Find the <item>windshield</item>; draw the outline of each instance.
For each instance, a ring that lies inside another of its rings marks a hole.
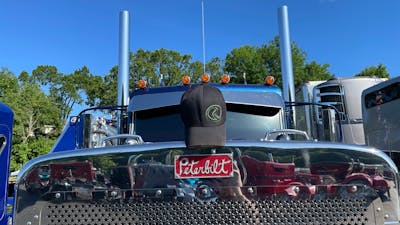
[[[275,129],[281,129],[281,123],[282,117],[280,113],[280,108],[267,107],[250,105],[232,104],[227,104],[227,117],[226,122],[227,140],[257,140],[265,137],[266,132]],[[154,142],[167,141],[177,141],[184,140],[184,126],[180,118],[179,105],[171,106],[135,112],[135,133],[141,135],[144,141]]]

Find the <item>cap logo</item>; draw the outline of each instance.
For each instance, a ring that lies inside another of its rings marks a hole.
[[[221,120],[222,114],[222,107],[219,105],[212,105],[208,106],[205,113],[207,118],[211,121],[217,122]]]

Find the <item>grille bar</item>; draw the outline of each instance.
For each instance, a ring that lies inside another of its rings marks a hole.
[[[283,225],[292,224],[326,224],[361,225],[376,224],[374,212],[374,204],[371,200],[365,199],[335,199],[313,200],[285,200],[263,199],[244,201],[225,201],[203,202],[193,201],[189,202],[183,201],[172,201],[148,202],[144,201],[114,202],[90,202],[82,201],[78,202],[74,201],[60,203],[52,202],[41,202],[41,216],[39,224],[46,225],[67,224],[86,225],[149,224],[263,224],[272,225],[279,224]],[[26,224],[26,221],[18,221]]]

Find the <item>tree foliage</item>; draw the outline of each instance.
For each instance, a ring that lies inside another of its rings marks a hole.
[[[64,121],[66,121],[74,105],[79,104],[83,102],[82,96],[87,85],[89,81],[88,80],[91,75],[88,68],[84,66],[80,69],[75,70],[73,74],[63,74],[58,72],[55,66],[40,65],[32,73],[33,80],[39,83],[44,89],[48,89],[49,93],[49,97],[53,100],[56,105],[61,111],[60,117]]]
[[[232,75],[232,82],[237,83],[243,83],[245,77],[247,82],[252,83],[261,83],[267,72],[266,67],[263,63],[263,59],[259,47],[246,45],[239,48],[234,49],[229,53],[227,55],[225,59],[225,65],[224,70],[228,72],[228,73]]]
[[[2,68],[0,71],[0,98],[1,98],[5,101],[6,101],[11,97],[10,95],[18,91],[18,79],[15,77],[14,77],[13,73],[6,68]]]
[[[42,136],[40,136],[35,139],[36,140],[32,140],[26,143],[17,143],[13,144],[12,149],[10,168],[11,171],[15,171],[19,169],[29,160],[41,155],[48,153],[54,144],[56,140],[54,137],[52,138]]]
[[[314,61],[311,62],[306,64],[305,65],[303,71],[303,76],[298,78],[297,83],[300,84],[307,83],[305,82],[311,81],[326,80],[330,79],[334,77],[335,76],[331,74],[328,69],[329,68],[329,64],[319,64]]]
[[[147,86],[152,87],[178,85],[181,81],[182,76],[189,74],[194,82],[198,81],[203,71],[203,65],[200,61],[191,62],[192,56],[185,54],[183,55],[175,51],[162,48],[154,51],[149,51],[141,49],[137,50],[134,54],[130,54],[130,65],[129,76],[130,78],[129,89],[133,90],[137,87],[136,82],[142,79],[147,80]],[[87,82],[88,84],[84,89],[87,96],[86,103],[91,106],[100,105],[117,105],[117,96],[118,74],[118,66],[114,66],[107,75],[103,77],[97,76],[90,76]],[[211,76],[211,81],[217,81],[222,73],[221,59],[217,58],[212,58],[206,65],[207,71]]]
[[[282,79],[280,54],[279,37],[276,37],[267,44],[260,47],[256,46],[243,46],[232,50],[226,57],[224,69],[230,74],[234,75],[233,82],[242,83],[244,82],[244,74],[248,83],[257,83],[259,84],[264,82],[264,78],[268,75],[273,75],[276,79],[276,85],[282,86]],[[295,86],[298,86],[310,80],[326,80],[334,77],[335,76],[328,71],[329,64],[319,65],[314,61],[310,63],[306,63],[306,53],[298,47],[294,42],[291,46],[293,70]]]
[[[50,97],[46,95],[32,77],[27,72],[23,72],[16,78],[12,73],[4,69],[0,73],[0,87],[1,93],[0,100],[10,106],[14,112],[14,118],[13,139],[11,163],[11,169],[16,170],[29,160],[49,151],[61,129],[60,110]],[[51,126],[53,133],[47,135],[44,131],[45,126]]]
[[[383,64],[378,64],[378,66],[371,66],[364,69],[359,73],[354,76],[357,77],[369,77],[386,78],[390,78],[390,74],[387,71],[386,66],[382,65]]]
[[[162,48],[151,53],[150,62],[152,67],[153,71],[150,71],[150,74],[146,74],[147,79],[150,86],[154,87],[162,85],[170,86],[171,85],[176,85],[184,74],[187,74],[190,63],[192,56],[190,55],[182,55],[178,52],[171,50],[167,50]],[[134,60],[135,63],[135,57]],[[135,71],[135,65],[134,68]]]

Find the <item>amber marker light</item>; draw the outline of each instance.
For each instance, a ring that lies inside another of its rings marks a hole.
[[[273,85],[275,81],[275,78],[272,76],[267,76],[265,79],[265,85]]]
[[[228,84],[230,81],[230,76],[228,74],[224,74],[221,78],[221,83],[224,84]]]
[[[140,80],[137,82],[137,86],[141,89],[145,88],[147,84],[148,83],[144,80]]]
[[[183,85],[187,85],[190,84],[191,79],[190,76],[185,75],[185,77],[184,75],[181,79],[181,81]]]
[[[207,74],[203,74],[201,77],[202,84],[203,83],[208,83],[210,80],[210,76]]]

